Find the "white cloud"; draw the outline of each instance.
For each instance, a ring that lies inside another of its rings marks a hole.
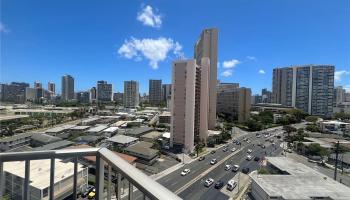
[[[177,42],[170,38],[159,37],[158,39],[151,39],[147,38],[143,39],[139,39],[131,37],[130,40],[125,40],[124,44],[118,49],[118,54],[128,59],[134,59],[135,61],[139,61],[143,58],[149,60],[149,65],[154,69],[158,69],[158,62],[163,61],[168,57],[168,53],[171,52],[176,56],[183,57],[184,55],[182,51],[182,46]]]
[[[0,23],[0,33],[5,33],[5,34],[10,32],[10,31],[7,27],[6,25],[1,22]]]
[[[249,60],[253,60],[256,61],[257,60],[256,57],[252,56],[247,56],[245,57]]]
[[[335,81],[341,81],[342,77],[348,75],[350,75],[350,71],[343,70],[341,71],[337,71],[335,72],[335,76],[334,77]]]
[[[229,69],[224,71],[221,73],[221,76],[226,77],[232,76],[233,72],[233,70]]]
[[[231,60],[225,61],[221,64],[223,64],[223,68],[229,69],[227,68],[233,68],[237,65],[241,63],[239,60],[233,59]]]
[[[258,74],[266,74],[266,72],[262,69],[261,68],[258,72],[260,73]]]
[[[147,5],[148,6],[143,7],[141,11],[137,14],[137,20],[143,23],[143,25],[148,26],[154,27],[155,28],[160,28],[162,23],[161,15],[154,12],[153,13],[153,9],[151,6]]]

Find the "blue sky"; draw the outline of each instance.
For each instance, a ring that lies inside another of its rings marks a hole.
[[[260,0],[192,1],[186,0],[166,1],[162,0],[150,1],[142,1],[52,0],[48,1],[42,0],[21,1],[17,0],[2,0],[0,25],[1,39],[1,82],[26,81],[32,85],[35,80],[41,81],[46,86],[48,81],[54,81],[59,92],[61,75],[70,74],[75,78],[75,90],[85,90],[96,85],[97,80],[106,80],[112,83],[115,91],[123,91],[123,80],[138,80],[140,84],[140,92],[148,92],[148,79],[162,79],[164,83],[171,83],[171,62],[178,57],[192,58],[194,44],[203,28],[214,27],[219,29],[218,79],[223,82],[239,82],[241,86],[250,87],[255,94],[263,88],[271,88],[272,80],[272,71],[273,67],[306,64],[332,64],[336,66],[336,85],[342,85],[350,89],[350,1],[346,0]]]

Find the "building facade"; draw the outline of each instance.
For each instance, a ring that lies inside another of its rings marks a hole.
[[[61,91],[62,91],[61,95],[61,99],[64,101],[69,101],[74,99],[74,78],[72,76],[68,75],[64,75],[63,77],[62,75],[61,85],[62,83]]]
[[[208,115],[209,103],[208,99],[209,81],[209,71],[210,63],[208,58],[202,58],[201,65],[197,65],[195,60],[182,60],[173,62],[172,75],[172,91],[171,100],[172,104],[171,115],[171,125],[170,129],[171,133],[170,140],[170,146],[176,149],[181,149],[185,152],[192,152],[194,148],[194,145],[200,141],[205,142],[208,136]]]
[[[90,103],[97,101],[96,100],[97,95],[96,94],[97,92],[96,87],[92,87],[90,90],[90,96],[89,97]]]
[[[264,88],[261,93],[262,101],[261,103],[272,103],[272,92],[267,90],[268,89]]]
[[[118,105],[123,105],[123,93],[119,92],[115,93],[113,95],[113,101]]]
[[[51,82],[48,82],[48,91],[52,93],[53,94],[57,93],[55,91],[55,83]]]
[[[205,57],[209,58],[210,62],[209,73],[209,92],[208,96],[209,98],[208,125],[209,129],[215,129],[216,121],[216,102],[217,94],[216,96],[217,76],[217,59],[218,49],[217,45],[218,41],[218,30],[214,28],[208,29],[203,30],[198,40],[195,45],[194,50],[194,58],[196,59],[197,65],[201,65],[201,59]]]
[[[113,95],[112,88],[112,84],[108,84],[107,81],[98,81],[97,84],[97,95],[96,93],[97,98],[97,102],[101,103],[106,102],[111,102],[112,100],[112,93]]]
[[[13,82],[9,84],[0,84],[0,101],[7,102],[21,103],[25,102],[26,96],[25,98],[26,88],[30,86],[29,85],[28,83],[21,82]]]
[[[334,83],[334,66],[330,65],[307,65],[303,66],[295,66],[283,68],[275,68],[273,71],[273,92],[272,97],[274,103],[290,106],[300,109],[312,115],[331,116],[333,107]]]
[[[342,86],[339,86],[335,88],[334,91],[334,100],[333,102],[334,106],[335,106],[344,102],[345,102],[345,95],[346,93],[345,88],[344,90]]]
[[[124,102],[123,100],[124,107],[130,108],[134,108],[138,106],[139,106],[139,83],[136,81],[131,80],[129,81],[124,81]]]
[[[83,91],[81,92],[77,92],[76,95],[77,102],[82,103],[89,103],[90,101],[90,92],[88,91]]]
[[[151,80],[153,79],[149,80],[149,102],[151,106],[160,106],[162,99],[162,80]]]
[[[217,114],[222,115],[232,120],[237,120],[241,122],[245,121],[249,118],[251,103],[251,90],[248,88],[243,88],[245,87],[239,88],[239,83],[220,83],[217,87]]]

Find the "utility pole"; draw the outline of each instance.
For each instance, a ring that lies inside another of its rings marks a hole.
[[[339,140],[336,145],[336,156],[334,174],[334,179],[336,182],[337,175],[338,161],[339,146]]]

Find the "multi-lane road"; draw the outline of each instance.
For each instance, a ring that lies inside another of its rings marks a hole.
[[[227,183],[237,174],[231,170],[227,171],[224,169],[226,164],[238,165],[242,168],[245,167],[249,167],[251,172],[259,167],[259,162],[252,160],[247,162],[246,158],[248,149],[253,149],[252,153],[253,157],[259,157],[275,155],[279,154],[282,150],[276,137],[272,136],[282,132],[280,127],[272,129],[261,131],[261,133],[271,133],[272,137],[268,137],[274,139],[276,144],[274,145],[270,142],[264,140],[268,139],[264,137],[256,138],[256,132],[252,133],[248,133],[235,139],[241,141],[241,145],[232,144],[232,141],[228,142],[228,151],[224,152],[222,147],[218,148],[214,154],[208,153],[210,154],[205,155],[205,160],[200,161],[198,160],[189,163],[165,176],[157,180],[161,184],[177,194],[184,199],[214,199],[218,200],[222,199],[226,199],[230,198],[219,190],[214,188],[214,184],[207,188],[204,185],[204,181],[209,178],[213,178],[215,182],[222,179],[225,188]],[[181,172],[185,169],[189,169],[192,171],[185,176],[181,176]],[[138,191],[133,194],[136,199],[142,199],[142,196]],[[211,166],[210,161],[215,158],[219,162]],[[259,143],[263,144],[267,147],[264,149],[257,145]],[[249,138],[250,143],[243,141],[243,138]],[[232,152],[231,148],[236,148],[236,151]]]

